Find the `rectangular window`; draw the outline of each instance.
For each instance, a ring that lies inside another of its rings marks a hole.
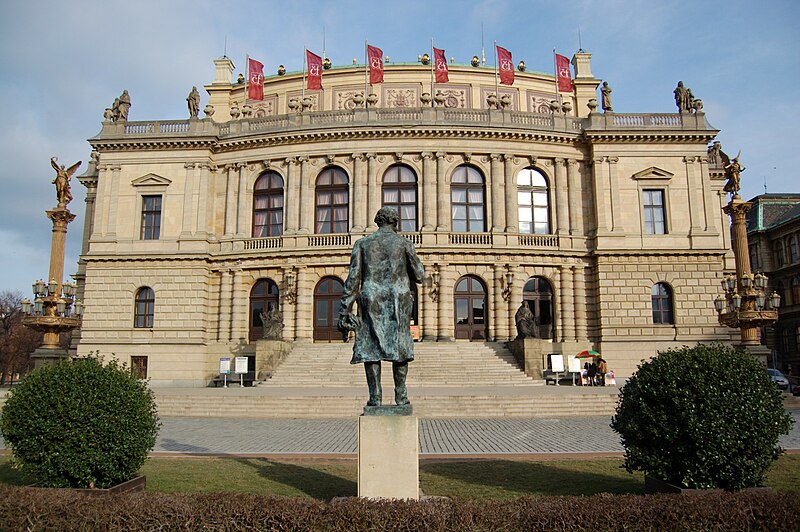
[[[666,234],[664,195],[664,190],[643,190],[642,194],[645,234]]]
[[[146,379],[148,371],[148,356],[131,356],[131,372],[136,378],[141,379]]]
[[[162,199],[161,195],[147,195],[142,197],[142,208],[141,231],[140,239],[145,240],[158,240],[160,235],[161,213],[161,205]]]

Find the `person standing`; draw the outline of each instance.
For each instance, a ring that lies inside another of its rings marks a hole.
[[[605,386],[605,379],[608,369],[606,361],[601,357],[598,360],[597,367],[599,378],[600,386]]]

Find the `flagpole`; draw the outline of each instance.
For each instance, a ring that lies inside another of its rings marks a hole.
[[[365,38],[365,82],[364,101],[364,105],[366,109],[367,107],[368,86],[369,72],[368,48],[368,42]]]
[[[481,50],[482,54],[481,55],[482,65],[486,63],[485,56],[484,35],[484,26],[482,22],[481,27],[481,39],[482,45]],[[496,46],[496,42],[495,40],[495,44]]]
[[[555,86],[556,96],[556,100],[561,105],[561,99],[558,86],[558,72],[556,56],[556,49],[555,46],[553,50],[554,66],[554,70],[555,78],[554,76]]]
[[[244,100],[243,107],[248,104],[247,103],[248,90],[249,78],[249,54],[246,54],[246,74],[245,81]]]
[[[431,106],[434,106],[435,82],[435,77],[434,70],[436,67],[436,59],[434,47],[434,41],[431,37],[431,60],[432,58],[431,67]]]
[[[324,61],[326,57],[326,45],[325,30],[325,26],[323,23],[323,50],[322,59],[324,63]]]
[[[496,43],[496,39],[494,42],[495,60],[495,77],[496,91],[495,95],[497,100],[496,106],[499,106],[500,97],[499,92],[499,82],[498,75],[499,77],[498,65],[499,61],[498,60],[498,52]]]
[[[301,110],[302,108],[302,104],[305,98],[306,76],[306,64],[307,48],[304,44],[303,65],[303,78],[301,92]]]

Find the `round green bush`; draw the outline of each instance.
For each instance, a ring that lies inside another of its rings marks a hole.
[[[668,350],[641,364],[620,392],[620,401],[610,427],[620,434],[625,451],[625,468],[630,472],[640,470],[653,477],[687,488],[718,488],[736,490],[760,485],[771,464],[783,451],[777,444],[779,435],[788,433],[794,420],[784,409],[782,395],[771,380],[762,364],[750,355],[719,343]]]
[[[53,487],[106,488],[133,478],[153,448],[160,425],[152,392],[145,382],[134,377],[126,366],[113,361],[106,364],[95,356],[60,363],[30,372],[9,394],[0,418],[0,433],[12,451],[14,464],[35,477],[39,485]]]

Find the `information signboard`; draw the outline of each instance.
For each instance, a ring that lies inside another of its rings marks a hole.
[[[230,358],[219,358],[219,374],[231,374],[231,362]]]
[[[248,372],[247,365],[248,367],[247,361],[248,361],[247,357],[235,357],[234,362],[235,362],[234,366],[235,368],[234,370],[236,374],[244,374]]]

